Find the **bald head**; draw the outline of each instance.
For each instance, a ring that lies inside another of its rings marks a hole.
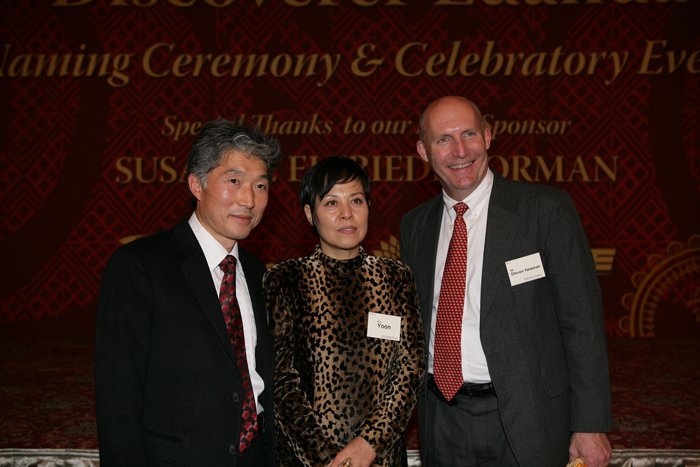
[[[475,103],[469,99],[459,96],[444,96],[430,103],[422,112],[419,119],[419,140],[425,142],[427,128],[429,124],[430,117],[444,108],[456,105],[461,105],[470,106],[473,110],[477,117],[478,121],[481,125],[482,132],[486,127],[481,111]]]
[[[454,200],[464,200],[471,194],[486,176],[488,172],[488,150],[490,146],[491,136],[490,130],[485,126],[481,113],[476,105],[471,101],[462,97],[446,96],[429,104],[420,118],[420,139],[416,145],[417,152],[424,161],[428,162],[439,179],[446,194]]]

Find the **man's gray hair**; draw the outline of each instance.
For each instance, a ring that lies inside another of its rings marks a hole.
[[[251,125],[238,125],[228,120],[219,118],[206,124],[192,144],[187,162],[188,174],[194,174],[201,182],[203,187],[206,187],[207,177],[210,172],[221,165],[225,156],[232,152],[238,152],[261,159],[266,164],[268,177],[271,179],[282,158],[281,148],[277,139],[263,132],[259,127]],[[196,206],[197,199],[191,194],[193,206]]]

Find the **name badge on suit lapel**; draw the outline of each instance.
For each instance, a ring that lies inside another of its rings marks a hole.
[[[539,252],[526,256],[505,262],[506,267],[511,284],[512,287],[527,282],[545,277],[545,273]]]

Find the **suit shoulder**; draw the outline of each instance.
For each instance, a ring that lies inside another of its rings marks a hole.
[[[499,183],[494,183],[491,200],[496,205],[506,205],[519,206],[519,209],[542,209],[549,211],[558,207],[568,210],[576,210],[574,203],[569,193],[561,189],[536,183],[507,180],[500,177]]]
[[[442,195],[440,194],[421,204],[416,207],[404,215],[401,222],[403,227],[405,225],[411,225],[421,220],[426,218],[427,213],[435,209],[436,205],[442,203]]]
[[[120,301],[125,301],[134,289],[147,290],[152,286],[152,280],[157,277],[164,277],[165,272],[173,270],[177,265],[176,242],[171,228],[130,242],[119,247],[113,252],[108,261],[102,275],[100,293],[100,303],[104,303],[102,297],[119,297]]]
[[[118,247],[113,253],[109,261],[117,261],[136,256],[146,259],[153,258],[158,258],[173,252],[176,247],[175,235],[172,228],[139,238]]]
[[[520,196],[532,198],[549,198],[554,199],[571,197],[565,190],[554,187],[533,182],[527,182],[511,180],[499,176],[500,182],[494,184],[494,189],[498,190],[501,189],[509,192],[516,196]]]

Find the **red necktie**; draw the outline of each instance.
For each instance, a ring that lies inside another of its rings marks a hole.
[[[461,334],[466,282],[467,254],[467,230],[463,216],[468,208],[466,204],[460,202],[455,205],[456,217],[452,237],[450,242],[443,274],[436,321],[434,353],[433,372],[436,384],[447,400],[451,400],[461,387],[463,383],[461,349]]]
[[[228,332],[243,382],[241,433],[239,447],[239,457],[248,448],[258,433],[257,412],[255,400],[246,357],[245,340],[240,308],[236,296],[236,258],[230,254],[218,265],[224,273],[220,289],[220,301]]]

